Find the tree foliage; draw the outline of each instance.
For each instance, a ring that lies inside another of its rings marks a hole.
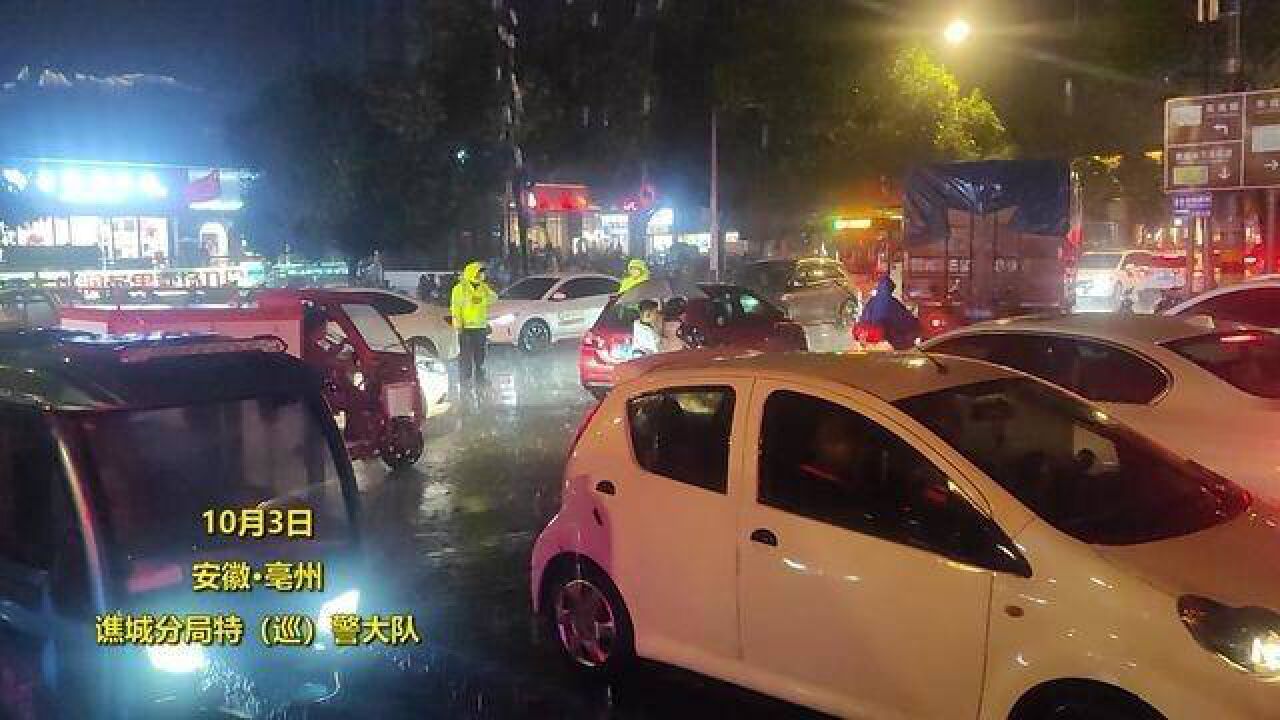
[[[1011,152],[1007,131],[993,106],[979,90],[963,91],[957,78],[918,45],[900,45],[868,24],[867,15],[847,3],[818,0],[793,6],[783,15],[769,2],[744,3],[734,15],[730,28],[736,46],[716,69],[716,98],[726,117],[725,184],[732,205],[794,215],[847,200],[852,187],[885,178],[895,179],[920,162],[1000,157]]]
[[[302,256],[319,257],[336,252],[353,261],[377,249],[388,250],[403,241],[405,197],[415,176],[403,159],[400,133],[429,132],[420,126],[411,130],[389,124],[378,115],[388,104],[409,103],[424,115],[419,124],[431,118],[429,100],[414,94],[388,96],[335,74],[304,72],[268,87],[248,110],[235,119],[233,133],[244,155],[254,158],[258,173],[247,189],[244,224],[253,249],[273,257],[287,249]]]
[[[1006,129],[993,107],[978,88],[963,94],[955,77],[917,45],[899,48],[883,66],[873,66],[865,73],[845,129],[851,154],[870,160],[870,165],[884,174],[898,175],[910,165],[936,160],[974,160],[1002,156],[1010,152]]]

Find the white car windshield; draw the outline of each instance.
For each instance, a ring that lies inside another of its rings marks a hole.
[[[348,316],[371,350],[375,352],[394,352],[403,353],[407,352],[401,339],[387,320],[377,309],[370,305],[358,304],[343,304],[342,309]]]
[[[344,540],[352,530],[335,458],[336,450],[329,444],[312,407],[303,398],[282,396],[156,409],[90,414],[81,423],[97,473],[101,506],[117,549],[128,559],[152,557],[216,542],[202,530],[201,514],[210,509],[269,508],[307,508],[312,510],[316,540]]]
[[[1122,257],[1122,253],[1085,253],[1080,257],[1079,266],[1082,269],[1113,269],[1118,266]]]

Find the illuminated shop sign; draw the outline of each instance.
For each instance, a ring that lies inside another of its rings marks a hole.
[[[140,200],[156,201],[168,198],[171,192],[169,185],[156,171],[121,168],[72,166],[67,167],[50,166],[27,170],[7,167],[1,171],[6,182],[20,190],[32,189],[50,199],[69,204],[117,204]]]

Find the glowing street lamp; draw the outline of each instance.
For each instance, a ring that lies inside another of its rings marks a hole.
[[[945,40],[949,45],[956,46],[964,43],[970,36],[972,32],[972,28],[966,20],[962,19],[955,19],[944,29],[943,36]]]

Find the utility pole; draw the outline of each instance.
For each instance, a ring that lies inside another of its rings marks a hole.
[[[1192,236],[1188,240],[1188,287],[1192,293],[1213,288],[1215,278],[1214,245],[1211,219],[1197,216],[1194,220],[1194,228]],[[1213,29],[1220,16],[1219,0],[1197,0],[1197,20],[1200,27],[1201,52],[1203,64],[1202,93],[1207,95],[1214,92],[1213,73]],[[1202,276],[1201,285],[1196,287],[1194,281],[1194,256],[1197,242],[1200,249],[1200,265]],[[1213,211],[1215,215],[1220,204],[1216,193]]]
[[[1243,279],[1244,225],[1242,212],[1244,191],[1227,191],[1222,198],[1222,212],[1218,225],[1220,245],[1223,260],[1228,260],[1230,271],[1224,279],[1238,281]],[[1220,0],[1221,20],[1225,37],[1221,71],[1224,78],[1224,92],[1239,92],[1244,90],[1243,63],[1243,42],[1241,28],[1243,0]],[[1210,282],[1216,285],[1216,277],[1211,277]]]
[[[723,246],[720,231],[719,217],[718,158],[718,140],[717,136],[718,116],[717,110],[713,107],[710,117],[710,198],[709,202],[710,224],[710,252],[711,280],[716,283],[721,281],[723,262]]]

